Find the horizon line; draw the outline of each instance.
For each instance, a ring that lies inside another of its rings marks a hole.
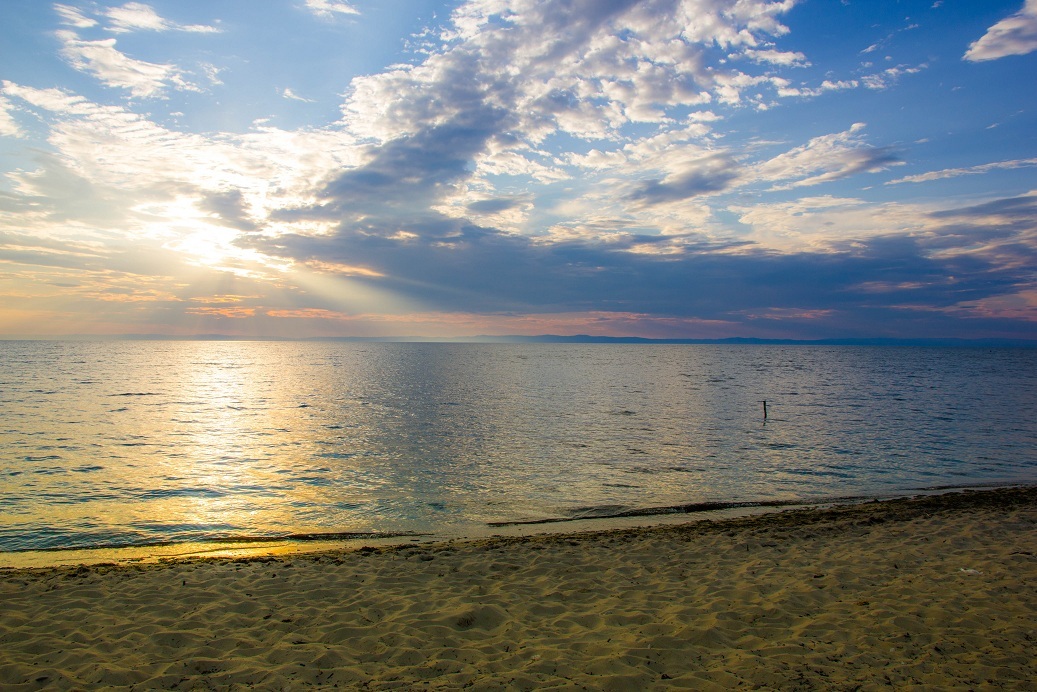
[[[73,334],[40,336],[0,336],[0,341],[241,341],[308,342],[399,343],[470,343],[621,344],[700,345],[851,345],[920,346],[978,346],[1037,347],[1037,339],[988,337],[967,338],[959,337],[832,337],[813,339],[750,337],[704,338],[683,337],[667,338],[628,336],[603,336],[583,334],[565,335],[550,334],[532,335],[476,335],[445,337],[413,335],[409,336],[326,336],[294,337],[254,335],[250,336],[221,334],[174,335],[157,334]]]

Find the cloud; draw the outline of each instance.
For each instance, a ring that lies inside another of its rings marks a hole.
[[[912,67],[901,65],[889,68],[880,72],[862,76],[859,81],[866,88],[873,90],[884,90],[895,84],[901,76],[905,75],[918,74],[929,66],[925,64]]]
[[[864,123],[856,123],[849,130],[813,138],[806,144],[755,166],[754,175],[760,180],[776,182],[772,190],[785,190],[830,182],[863,173],[880,171],[903,163],[891,149],[867,146],[863,138]]]
[[[830,253],[844,251],[848,239],[858,242],[866,242],[873,238],[897,234],[906,235],[923,233],[930,226],[929,209],[919,209],[906,205],[873,206],[858,198],[821,195],[782,202],[760,203],[751,205],[734,204],[729,207],[730,212],[737,214],[739,223],[748,229],[747,237],[752,240],[754,247],[780,253]]]
[[[13,137],[20,137],[24,134],[12,114],[13,106],[10,101],[0,96],[0,136]]]
[[[778,91],[789,82],[776,76],[708,66],[709,48],[722,42],[729,53],[751,59],[767,55],[786,67],[802,61],[792,56],[779,57],[766,38],[788,31],[775,19],[792,4],[744,3],[733,9],[728,4],[705,2],[694,6],[678,2],[543,3],[499,1],[462,4],[454,14],[446,43],[420,64],[395,66],[384,73],[354,79],[343,107],[342,127],[370,143],[365,164],[343,173],[325,189],[319,205],[284,212],[281,219],[339,219],[343,229],[363,218],[363,233],[393,238],[399,233],[393,219],[406,219],[409,234],[418,236],[442,225],[425,214],[433,209],[463,220],[466,214],[483,213],[478,201],[494,194],[497,175],[540,175],[540,182],[571,181],[574,191],[604,222],[557,220],[535,198],[521,220],[483,219],[520,231],[548,217],[538,232],[541,242],[563,242],[565,238],[597,232],[613,239],[624,225],[647,233],[621,250],[633,253],[680,253],[680,243],[647,240],[653,232],[679,236],[693,223],[705,234],[712,213],[695,200],[731,191],[761,178],[791,187],[814,185],[899,164],[892,150],[867,145],[857,132],[818,138],[761,170],[708,140],[719,115],[704,108],[720,100],[737,105],[748,89],[756,102],[763,90]],[[601,143],[586,153],[551,157],[541,147],[545,139],[564,135]],[[656,122],[656,130],[633,136],[626,129],[636,122]],[[858,84],[826,82],[825,89],[853,88]],[[447,135],[461,146],[438,144]]]
[[[223,83],[219,77],[219,75],[222,69],[214,65],[204,63],[199,65],[200,68],[205,75],[211,85],[222,85]]]
[[[353,15],[360,15],[360,11],[348,3],[331,0],[306,0],[305,7],[319,17],[330,18],[336,14]]]
[[[479,214],[493,214],[510,210],[528,203],[528,197],[524,196],[518,196],[514,197],[498,197],[473,201],[466,205],[466,209],[471,212]]]
[[[61,54],[75,69],[92,74],[108,86],[126,89],[135,97],[153,98],[158,97],[168,88],[196,91],[196,87],[185,80],[180,70],[175,65],[150,63],[131,58],[116,49],[116,39],[105,39],[93,41],[81,40],[74,32],[63,30],[56,33],[62,44]]]
[[[959,315],[969,318],[998,319],[1037,323],[1037,289],[1028,289],[1006,295],[996,295],[967,301],[963,301],[942,311],[952,315]]]
[[[282,92],[282,96],[286,99],[298,101],[308,103],[314,103],[315,101],[311,99],[300,96],[296,94],[289,88],[285,88]]]
[[[891,185],[905,183],[915,183],[969,175],[977,175],[997,170],[1009,170],[1037,166],[1037,158],[1004,161],[985,164],[964,168],[954,168],[907,176],[886,182],[885,185]]]
[[[981,38],[971,44],[962,59],[975,62],[993,60],[1015,55],[1025,55],[1037,49],[1037,0],[1027,0],[1019,12],[1004,19],[989,28]]]
[[[319,309],[267,310],[267,316],[284,319],[309,321],[309,329],[326,329],[329,321],[348,324],[351,334],[385,336],[411,336],[418,334],[433,336],[456,337],[459,333],[472,335],[515,334],[536,335],[566,333],[609,335],[635,333],[649,337],[657,336],[663,338],[679,333],[694,334],[706,330],[719,337],[737,335],[738,324],[732,321],[663,316],[631,312],[590,310],[577,312],[533,313],[477,313],[454,311],[432,311],[398,314],[372,313],[350,313]]]
[[[933,311],[965,301],[994,296],[1006,296],[1037,288],[1031,269],[1037,262],[1037,197],[1033,195],[998,199],[968,206],[935,208],[918,204],[895,203],[871,204],[859,199],[823,197],[734,208],[759,250],[769,248],[784,255],[829,256],[832,263],[851,266],[850,258],[874,257],[873,273],[856,275],[856,281],[848,286],[835,279],[835,284],[859,301],[858,310],[868,305],[885,309],[907,309]]]
[[[860,83],[856,80],[840,80],[834,81],[828,80],[824,80],[820,87],[822,91],[832,91],[857,88]]]
[[[336,234],[320,238],[284,236],[276,239],[252,236],[257,249],[306,261],[330,261],[369,267],[384,275],[366,282],[432,311],[469,314],[614,312],[643,314],[666,318],[724,322],[734,331],[751,322],[758,328],[778,315],[796,321],[801,329],[821,334],[866,332],[894,335],[906,313],[937,313],[959,303],[1013,295],[1032,286],[1033,241],[1025,241],[1024,227],[989,237],[985,250],[977,247],[977,232],[962,233],[960,223],[986,223],[981,209],[939,219],[924,209],[890,205],[878,209],[859,201],[822,199],[783,210],[785,227],[807,241],[796,246],[692,243],[676,256],[630,252],[641,243],[661,243],[666,239],[632,234],[608,243],[594,237],[544,244],[524,236],[507,236],[462,221],[426,216],[395,227],[407,236],[396,240],[370,226],[343,225]],[[742,219],[762,242],[768,235],[762,224],[778,221],[777,209],[767,216],[757,205],[756,216]],[[307,307],[334,311],[343,309],[332,293]],[[833,226],[842,231],[810,237]],[[813,243],[824,238],[826,247]]]
[[[219,317],[233,319],[240,319],[252,317],[256,315],[257,309],[248,307],[206,307],[189,307],[184,310],[185,314],[212,317]]]
[[[362,216],[390,208],[407,215],[409,209],[418,209],[429,206],[454,190],[456,185],[470,176],[469,162],[485,149],[487,141],[501,129],[500,121],[508,117],[504,111],[484,105],[478,108],[472,106],[448,121],[424,128],[413,135],[397,138],[372,150],[370,157],[364,164],[341,174],[326,186],[321,195],[325,203],[339,212],[351,211]]]
[[[101,268],[103,259],[107,253],[86,243],[48,238],[22,232],[0,230],[0,261],[14,263],[56,267]]]
[[[772,76],[706,67],[706,44],[724,43],[754,60],[772,58],[771,64],[791,65],[802,62],[798,54],[779,52],[767,46],[763,34],[779,35],[788,31],[774,19],[792,4],[744,3],[736,11],[725,5],[701,2],[692,12],[686,4],[669,2],[638,3],[468,3],[457,10],[447,46],[419,66],[400,66],[383,74],[354,80],[342,122],[355,135],[384,142],[412,136],[428,123],[451,119],[462,109],[492,103],[512,114],[507,132],[489,133],[474,154],[475,171],[458,170],[448,193],[464,197],[462,188],[493,191],[491,176],[526,174],[545,182],[583,177],[582,187],[598,184],[601,191],[586,194],[609,208],[632,200],[642,216],[631,223],[670,229],[704,214],[686,202],[733,188],[742,182],[740,166],[722,150],[701,149],[690,141],[708,136],[716,115],[699,109],[716,100],[738,105],[747,89],[780,91],[787,82]],[[542,159],[538,144],[557,133],[607,143],[606,147],[554,162]],[[879,168],[893,157],[887,152],[862,150],[841,169],[828,173],[832,179]],[[633,122],[658,122],[660,146],[653,151],[652,137],[629,137],[622,129]],[[642,181],[607,199],[618,178],[633,176]],[[601,175],[591,180],[570,169],[573,165]],[[849,88],[858,84],[829,82],[825,89]],[[679,120],[669,114],[670,109],[683,109]],[[680,213],[673,206],[684,202]]]
[[[817,127],[782,143],[754,138],[754,109],[775,108],[783,97],[815,97],[827,91],[886,87],[919,67],[900,66],[848,81],[826,71],[821,84],[789,80],[809,59],[776,39],[789,31],[780,21],[795,3],[758,0],[475,0],[457,4],[443,33],[432,32],[415,61],[356,78],[347,87],[337,122],[288,131],[257,119],[248,131],[195,133],[124,106],[103,105],[61,89],[36,89],[4,81],[0,103],[0,130],[43,125],[46,146],[7,177],[0,198],[0,259],[43,277],[47,286],[70,283],[75,271],[90,272],[89,287],[76,292],[79,310],[93,300],[166,310],[190,324],[294,324],[285,330],[472,330],[543,331],[656,329],[659,335],[774,334],[794,323],[800,337],[897,330],[923,312],[928,324],[951,325],[963,315],[1025,314],[1037,243],[1032,197],[979,198],[968,206],[876,202],[830,187],[803,197],[803,190],[902,164],[897,153],[861,124]],[[143,99],[191,87],[176,66],[137,62],[117,50],[115,40],[87,41],[69,30],[62,35],[66,60],[107,83]],[[121,14],[57,10],[69,29],[99,18],[121,32],[183,30],[140,3],[128,3]],[[1032,165],[1021,160],[903,177],[896,184]],[[310,1],[306,9],[326,17],[357,12],[344,3]],[[238,303],[194,296],[250,296]],[[287,87],[279,96],[307,101]],[[34,228],[35,240],[16,232]]]
[[[142,30],[147,31],[167,31],[172,30],[199,33],[220,33],[220,28],[206,25],[181,25],[165,19],[158,15],[152,7],[146,4],[137,2],[131,2],[119,7],[109,8],[103,12],[111,22],[108,30],[114,33],[123,33]],[[83,27],[82,23],[74,26]]]
[[[54,10],[62,17],[62,23],[71,26],[78,28],[90,28],[96,26],[98,22],[85,16],[79,9],[67,5],[59,4],[54,4]]]
[[[752,49],[745,51],[745,55],[753,61],[785,66],[793,66],[808,67],[810,63],[802,52],[780,51],[774,49],[758,50]]]
[[[622,137],[621,129],[631,122],[667,123],[682,109],[681,118],[716,99],[736,104],[746,89],[775,87],[769,76],[747,74],[731,67],[715,69],[706,63],[711,49],[719,43],[736,55],[748,50],[778,59],[763,37],[788,32],[775,18],[794,5],[750,0],[733,5],[707,0],[695,3],[660,0],[637,2],[631,0],[547,2],[524,0],[489,0],[462,4],[453,12],[451,28],[442,34],[443,44],[420,65],[404,66],[354,80],[342,114],[354,133],[384,140],[412,132],[423,122],[451,116],[450,110],[461,105],[441,92],[458,94],[458,85],[468,85],[467,91],[515,113],[519,120],[510,131],[520,144],[535,145],[559,131],[585,140],[614,140]]]
[[[737,164],[726,156],[714,155],[691,163],[687,169],[659,180],[649,180],[636,185],[635,189],[624,196],[627,200],[637,203],[650,205],[683,200],[693,197],[720,192],[728,188],[740,176]]]
[[[3,81],[2,97],[37,108],[50,124],[49,142],[57,154],[38,154],[39,169],[10,172],[7,176],[15,194],[3,204],[8,214],[0,214],[0,227],[29,227],[61,237],[96,236],[107,246],[122,238],[158,238],[172,252],[233,271],[280,273],[277,261],[252,255],[232,245],[239,233],[267,232],[326,233],[328,223],[308,220],[295,223],[270,218],[273,209],[296,206],[310,200],[329,170],[357,165],[353,139],[335,131],[287,132],[270,127],[235,135],[202,136],[166,129],[124,108],[94,104],[80,96],[54,89],[44,91]]]
[[[607,206],[633,201],[640,210],[667,215],[662,224],[674,228],[687,220],[673,205],[731,188],[741,168],[722,151],[700,146],[693,141],[707,136],[718,115],[700,108],[711,101],[710,88],[730,96],[740,89],[734,70],[719,76],[704,68],[705,48],[688,40],[689,27],[671,2],[648,10],[638,3],[513,3],[513,13],[492,14],[490,4],[468,4],[457,9],[449,42],[418,65],[399,65],[384,73],[354,79],[343,110],[342,125],[355,136],[371,141],[368,164],[342,174],[327,190],[324,206],[299,215],[348,211],[358,217],[385,213],[388,204],[401,214],[424,205],[441,210],[449,200],[494,192],[494,175],[529,175],[546,184],[578,176],[565,170],[575,166],[595,171],[600,177],[579,185],[600,184]],[[756,45],[743,25],[730,35],[725,28],[741,15],[708,5],[695,15],[694,28],[704,36],[715,37],[698,23],[705,19],[734,46]],[[540,148],[546,138],[560,135],[605,142],[609,149],[560,159]],[[773,5],[752,4],[759,11],[746,14],[746,22],[780,31],[767,17],[777,12]],[[622,128],[634,122],[658,122],[658,135],[630,137]],[[615,196],[615,178],[641,179]],[[461,144],[444,149],[438,142],[445,136]],[[670,108],[684,110],[679,119],[666,115]],[[763,76],[756,84],[773,85],[772,79]]]
[[[198,203],[198,208],[202,211],[210,214],[221,221],[223,225],[246,231],[253,231],[257,229],[257,225],[251,217],[244,195],[239,188],[206,194]]]
[[[1016,197],[998,199],[980,204],[934,212],[933,217],[938,218],[969,218],[974,220],[984,220],[988,223],[1002,223],[1007,219],[1026,221],[1037,223],[1037,192]]]

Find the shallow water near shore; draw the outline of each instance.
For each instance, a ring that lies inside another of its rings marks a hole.
[[[223,541],[300,535],[404,532],[464,535],[495,523],[565,520],[707,503],[806,502],[835,497],[902,494],[921,488],[1037,481],[1037,350],[1011,349],[772,346],[474,344],[121,341],[117,342],[0,342],[0,551]]]

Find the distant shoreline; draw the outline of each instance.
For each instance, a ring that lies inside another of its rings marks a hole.
[[[365,337],[361,336],[312,337],[246,336],[215,334],[179,335],[146,334],[111,334],[105,335],[27,336],[0,336],[1,341],[208,341],[255,342],[374,343],[486,344],[567,344],[686,345],[785,346],[847,346],[973,348],[1037,348],[1037,339],[963,338],[858,338],[782,339],[738,337],[718,339],[671,338],[653,338],[628,336],[558,335],[482,335],[451,337],[404,336]]]

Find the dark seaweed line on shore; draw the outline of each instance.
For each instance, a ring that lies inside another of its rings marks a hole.
[[[558,523],[594,519],[603,519],[676,514],[683,514],[745,508],[768,507],[801,506],[809,503],[797,500],[781,501],[708,502],[659,507],[639,508],[610,511],[603,508],[585,508],[577,511],[572,516],[541,518],[536,519],[487,522],[487,526],[496,527]]]
[[[607,507],[590,507],[573,510],[571,516],[490,522],[486,524],[491,527],[501,527],[561,523],[585,520],[643,517],[683,514],[704,513],[735,509],[798,507],[813,507],[825,505],[849,505],[875,501],[885,501],[910,497],[909,493],[941,493],[1016,487],[1020,486],[993,483],[965,486],[934,486],[907,490],[904,494],[881,496],[846,496],[805,500],[741,501],[724,502],[720,501],[693,503],[669,506],[642,508],[614,509]]]

